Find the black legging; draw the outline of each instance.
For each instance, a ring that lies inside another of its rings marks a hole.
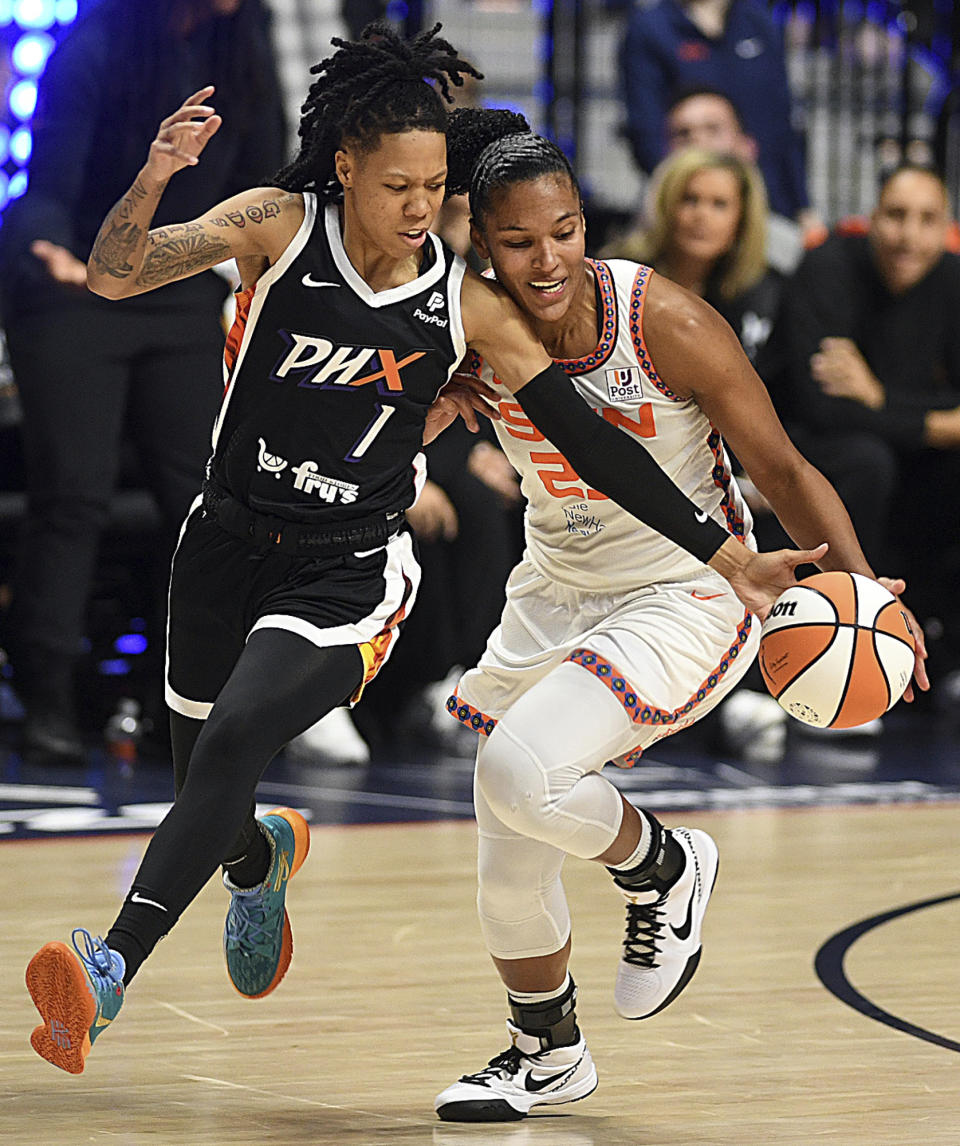
[[[352,694],[362,681],[363,661],[357,646],[319,648],[299,635],[273,628],[253,632],[206,721],[174,720],[174,744],[177,799],[152,838],[131,887],[141,902],[126,901],[106,941],[126,956],[126,940],[131,938],[145,955],[172,926],[220,865],[256,829],[253,814],[255,788],[272,757],[284,746]],[[163,913],[141,903],[144,899],[163,906]]]

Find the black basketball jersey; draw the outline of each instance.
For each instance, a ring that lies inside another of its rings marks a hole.
[[[315,194],[304,193],[304,222],[279,260],[252,287],[238,295],[237,313],[225,353],[226,389],[213,434],[212,479],[255,511],[299,521],[334,522],[410,507],[426,469],[421,450],[426,412],[464,354],[465,344],[460,309],[460,292],[465,263],[431,233],[418,279],[377,293],[355,271],[343,247],[336,205],[318,211]]]

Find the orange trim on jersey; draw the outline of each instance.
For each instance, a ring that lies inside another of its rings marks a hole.
[[[610,357],[617,343],[618,327],[618,312],[616,292],[613,277],[606,263],[588,258],[584,261],[594,272],[599,290],[601,310],[599,339],[596,347],[592,353],[584,357],[576,359],[553,358],[567,375],[576,375],[597,369]]]
[[[257,287],[253,285],[236,294],[236,310],[234,319],[226,338],[224,353],[224,358],[227,379],[230,378],[241,347],[252,302]]]
[[[371,639],[357,646],[364,663],[364,674],[361,683],[349,699],[352,704],[358,702],[366,686],[379,672],[397,635],[397,627],[405,618],[407,610],[407,603],[412,591],[412,585],[408,578],[404,576],[405,588],[402,603],[386,622],[383,629]]]
[[[632,340],[639,364],[650,381],[666,398],[679,403],[686,400],[675,393],[660,379],[655,370],[643,337],[643,313],[647,288],[654,272],[652,268],[642,264],[638,266],[631,290],[629,322]]]
[[[578,359],[553,358],[554,362],[569,376],[578,375],[599,368],[610,356],[616,347],[619,323],[616,290],[612,274],[606,263],[586,257],[585,263],[593,269],[599,289],[601,310],[600,331],[597,346],[590,354]],[[479,376],[483,363],[482,357],[469,348],[461,366],[465,366],[466,372]],[[493,384],[505,385],[494,372]],[[491,273],[484,272],[485,276],[495,280]]]
[[[497,725],[497,718],[491,717],[463,701],[456,691],[446,700],[446,709],[453,717],[483,736],[489,736]]]
[[[720,431],[711,423],[711,431],[707,438],[707,445],[714,458],[714,465],[711,474],[714,484],[722,491],[722,500],[721,504],[728,530],[737,540],[744,541],[745,535],[745,523],[738,511],[730,489],[732,474],[724,460],[722,438]]]
[[[696,706],[705,700],[721,680],[740,653],[748,638],[752,624],[752,615],[746,611],[738,627],[736,638],[718,664],[685,703],[672,711],[659,708],[643,700],[621,671],[605,658],[585,648],[576,649],[565,659],[581,666],[594,675],[614,694],[634,723],[653,726],[675,726],[668,729],[668,735],[690,723],[684,720]],[[630,767],[640,758],[642,744],[622,757],[619,766]]]

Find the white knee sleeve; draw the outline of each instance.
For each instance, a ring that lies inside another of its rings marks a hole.
[[[523,696],[508,712],[478,752],[477,786],[497,818],[519,835],[538,840],[582,858],[594,858],[604,852],[616,838],[622,818],[622,802],[617,789],[597,773],[605,761],[620,752],[631,723],[620,704],[607,688],[578,666],[566,662]]]
[[[486,945],[492,955],[505,959],[526,958],[551,954],[563,948],[570,933],[570,916],[560,877],[564,854],[548,845],[518,836],[486,836],[481,832],[478,849],[479,888],[477,901],[480,923]]]

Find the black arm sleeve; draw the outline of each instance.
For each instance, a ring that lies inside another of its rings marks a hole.
[[[681,491],[641,445],[594,413],[577,392],[561,369],[554,363],[523,386],[515,396],[535,426],[558,447],[581,478],[643,522],[706,563],[730,535],[720,524],[704,514]]]

